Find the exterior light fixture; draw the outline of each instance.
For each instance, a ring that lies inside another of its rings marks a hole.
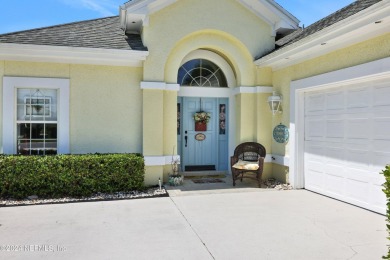
[[[274,91],[272,96],[268,97],[268,103],[269,105],[273,115],[275,115],[277,113],[282,113],[282,109],[281,105],[282,101],[282,96],[278,94]]]

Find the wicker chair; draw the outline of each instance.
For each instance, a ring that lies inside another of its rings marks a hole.
[[[261,179],[263,171],[264,165],[264,161],[266,154],[266,150],[264,146],[258,143],[252,142],[246,142],[239,145],[235,148],[234,154],[231,158],[231,167],[233,182],[234,187],[237,179],[241,179],[241,183],[244,178],[249,178],[257,180],[259,188],[261,187]],[[259,168],[256,170],[239,169],[233,168],[233,165],[237,163],[240,160],[254,162],[258,162]],[[248,175],[247,173],[253,173]],[[255,176],[252,174],[255,173]]]

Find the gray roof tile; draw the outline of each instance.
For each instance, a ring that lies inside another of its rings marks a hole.
[[[357,0],[351,4],[339,10],[303,29],[301,28],[294,32],[276,41],[276,48],[272,52],[279,50],[289,45],[299,41],[311,35],[324,29],[345,19],[379,2],[384,0]],[[262,57],[266,56],[271,53],[266,53],[266,55],[262,55]],[[260,56],[255,59],[261,58]]]
[[[72,23],[53,26],[29,30],[4,34],[0,35],[0,43],[32,44],[37,45],[61,46],[72,47],[99,48],[107,49],[136,50],[143,51],[148,49],[143,44],[140,35],[136,34],[130,34],[126,35],[120,27],[119,16],[109,17]]]

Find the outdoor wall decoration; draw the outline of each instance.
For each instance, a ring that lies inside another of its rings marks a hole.
[[[211,114],[207,112],[201,111],[195,113],[193,119],[194,117],[195,125],[195,131],[207,131],[207,124],[209,121],[211,117]]]
[[[206,135],[202,133],[199,133],[195,135],[195,139],[198,141],[204,141],[206,139]]]
[[[220,104],[219,109],[219,134],[221,135],[225,135],[226,133],[226,105],[224,104]]]
[[[288,126],[282,125],[284,124],[280,124],[274,128],[273,133],[273,137],[276,142],[281,143],[287,143],[289,139],[289,131],[287,127]]]

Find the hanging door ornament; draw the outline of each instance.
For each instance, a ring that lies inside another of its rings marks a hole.
[[[211,116],[209,115],[211,114],[204,111],[202,111],[202,101],[200,97],[200,111],[195,113],[193,117],[195,122],[195,131],[207,131],[207,124],[209,121]]]

